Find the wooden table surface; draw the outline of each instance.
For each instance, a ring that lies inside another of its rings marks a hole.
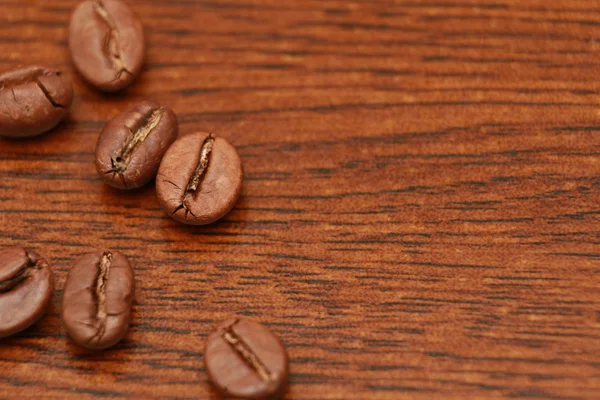
[[[105,397],[213,399],[202,361],[204,340],[216,322],[233,315],[250,317],[268,325],[285,341],[291,360],[291,383],[285,399],[598,399],[600,389],[600,2],[591,0],[130,0],[146,27],[149,50],[144,72],[130,89],[119,95],[104,96],[87,87],[72,69],[67,48],[67,25],[76,0],[0,0],[0,68],[7,69],[22,62],[57,65],[73,75],[76,95],[69,117],[59,128],[38,138],[18,141],[0,140],[0,246],[21,245],[38,250],[51,262],[58,285],[49,314],[28,331],[0,342],[0,398],[44,397],[66,399]],[[172,107],[180,120],[180,135],[203,130],[227,137],[240,151],[246,173],[242,198],[226,219],[207,227],[188,227],[171,220],[159,207],[153,185],[132,193],[103,186],[92,163],[96,139],[105,122],[129,105],[149,97]],[[125,340],[114,349],[100,353],[85,352],[69,341],[60,322],[60,298],[67,273],[75,257],[96,249],[120,250],[134,261],[137,287],[133,324]]]

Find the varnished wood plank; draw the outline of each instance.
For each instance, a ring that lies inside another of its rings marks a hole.
[[[50,313],[30,330],[0,343],[0,398],[45,395],[49,398],[135,397],[213,398],[202,364],[204,338],[217,322],[235,313],[257,319],[272,328],[286,342],[291,358],[291,384],[286,399],[350,399],[513,398],[594,399],[600,391],[600,253],[598,155],[600,6],[597,1],[518,0],[410,1],[342,0],[129,1],[145,24],[149,47],[145,69],[137,82],[123,94],[106,96],[94,92],[73,73],[66,45],[67,24],[76,0],[39,1],[1,0],[0,67],[4,69],[20,63],[47,63],[66,69],[74,78],[76,96],[70,115],[61,126],[45,136],[23,141],[0,140],[0,246],[23,245],[42,252],[54,268],[58,287]],[[152,186],[127,194],[103,186],[92,165],[95,142],[102,125],[126,106],[148,97],[172,107],[179,117],[181,134],[209,130],[227,138],[240,150],[246,174],[242,198],[225,220],[207,227],[183,227],[161,211]],[[124,343],[97,355],[78,348],[65,337],[59,306],[66,273],[76,256],[102,247],[122,251],[134,262],[138,289],[132,327]]]

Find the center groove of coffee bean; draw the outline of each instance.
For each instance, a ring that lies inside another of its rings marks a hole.
[[[271,382],[272,380],[271,374],[267,367],[262,362],[259,358],[242,338],[237,335],[232,328],[238,323],[237,319],[233,324],[223,329],[222,337],[229,345],[256,374],[265,382]]]
[[[96,279],[94,292],[97,310],[96,311],[96,318],[100,324],[100,328],[94,337],[90,341],[103,335],[105,330],[105,321],[107,316],[106,305],[106,285],[108,278],[112,261],[112,254],[109,252],[104,252],[98,267],[98,273]]]
[[[52,97],[48,89],[43,85],[41,81],[37,77],[36,82],[37,86],[41,89],[45,96],[54,107],[60,108],[64,108],[66,107],[62,105],[55,101]]]
[[[207,171],[210,159],[210,156],[215,139],[210,133],[203,143],[201,149],[199,162],[189,181],[181,200],[181,205],[172,213],[174,214],[181,209],[185,209],[186,213],[191,213],[194,215],[188,208],[185,202],[189,194],[196,192],[202,181]]]
[[[60,72],[50,73],[41,69],[33,69],[26,74],[19,77],[11,79],[7,79],[0,83],[0,90],[3,90],[7,88],[11,88],[12,93],[14,101],[18,103],[13,87],[16,86],[28,83],[35,82],[38,87],[43,93],[44,95],[53,106],[59,108],[66,108],[65,106],[55,101],[51,95],[49,90],[42,83],[39,78],[43,76],[53,75],[60,76]]]
[[[109,60],[111,61],[113,68],[117,70],[115,80],[119,79],[123,72],[130,73],[125,67],[122,57],[120,38],[120,34],[114,21],[110,16],[104,5],[101,1],[95,1],[93,6],[96,13],[103,22],[108,26],[109,30],[105,38],[104,49]]]
[[[196,191],[206,172],[209,162],[210,153],[211,153],[213,145],[215,139],[210,135],[204,142],[201,149],[200,159],[198,164],[186,188],[186,194],[190,192]]]
[[[31,269],[37,268],[37,264],[30,259],[29,260],[28,264],[23,267],[12,277],[0,282],[0,294],[9,292],[18,286],[28,278],[29,278]]]
[[[131,131],[130,128],[126,127],[130,132],[130,133],[121,150],[111,158],[112,169],[106,173],[123,173],[127,169],[132,153],[148,136],[158,125],[166,109],[162,107],[152,111],[147,114],[143,123],[135,132]]]

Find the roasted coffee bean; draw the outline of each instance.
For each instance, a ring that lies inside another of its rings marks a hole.
[[[208,337],[205,347],[204,361],[208,377],[219,393],[225,398],[262,400],[279,398],[283,393],[287,384],[289,372],[287,352],[278,338],[266,327],[260,324],[249,320],[232,318],[221,323]]]
[[[172,218],[185,224],[202,225],[211,223],[223,217],[232,209],[240,196],[243,178],[243,172],[240,158],[234,147],[224,139],[207,133],[196,133],[182,137],[172,144],[163,158],[157,175],[156,186],[159,202]]]
[[[50,304],[54,288],[54,282],[51,270],[47,262],[40,257],[37,253],[17,247],[10,247],[0,251],[0,338],[9,336],[24,330],[36,322],[44,315]]]
[[[119,252],[100,251],[81,256],[69,272],[64,289],[62,304],[62,319],[68,333],[75,343],[86,348],[95,350],[112,347],[124,337],[128,329],[131,317],[131,309],[134,296],[135,284],[133,271],[127,258]]]
[[[162,158],[167,149],[177,139],[178,123],[175,114],[169,109],[150,101],[145,101],[128,109],[117,116],[106,125],[99,137],[96,148],[95,157],[96,166],[98,173],[105,183],[114,187],[124,189],[139,188],[153,179],[156,174]]]
[[[102,91],[109,92],[116,92],[130,85],[141,71],[145,54],[145,43],[143,27],[141,21],[125,2],[118,0],[86,0],[79,5],[72,14],[69,30],[69,47],[74,65],[83,77],[93,86]]]
[[[38,135],[52,129],[65,117],[72,102],[73,90],[71,81],[58,70],[37,66],[28,66],[11,70],[0,74],[0,136],[11,137],[29,137]]]

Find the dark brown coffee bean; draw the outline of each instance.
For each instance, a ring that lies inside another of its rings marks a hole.
[[[71,81],[58,70],[37,66],[28,66],[11,70],[0,75],[0,136],[11,137],[29,137],[38,135],[52,129],[65,117],[72,102],[73,90]]]
[[[143,27],[139,19],[125,2],[117,0],[86,0],[77,7],[72,15],[69,30],[69,46],[74,65],[83,77],[92,85],[101,91],[110,92],[116,92],[130,85],[140,72],[143,64],[145,53],[145,43]]]
[[[169,109],[150,101],[145,101],[132,107],[118,115],[106,125],[99,137],[96,148],[95,156],[96,168],[104,182],[116,188],[131,189],[143,186],[154,178],[164,154],[177,137],[178,123],[175,114]]]
[[[240,196],[243,178],[243,171],[240,158],[234,147],[224,139],[207,133],[195,133],[181,138],[171,145],[163,158],[157,175],[156,186],[159,202],[172,218],[185,224],[202,225],[211,223],[223,217],[232,209]]]
[[[50,304],[54,288],[52,272],[47,262],[41,258],[37,253],[17,247],[10,247],[0,251],[0,338],[6,337],[26,329],[36,322],[44,315]]]
[[[134,296],[135,284],[133,271],[127,258],[119,252],[100,251],[81,256],[69,272],[64,289],[62,304],[62,319],[68,333],[74,342],[88,349],[105,349],[113,346],[124,337],[128,329],[131,317],[131,309]]]
[[[263,400],[279,398],[283,393],[287,384],[289,372],[287,352],[278,338],[266,327],[258,323],[244,319],[231,318],[221,323],[208,337],[205,347],[204,362],[209,379],[221,395],[226,398]]]

